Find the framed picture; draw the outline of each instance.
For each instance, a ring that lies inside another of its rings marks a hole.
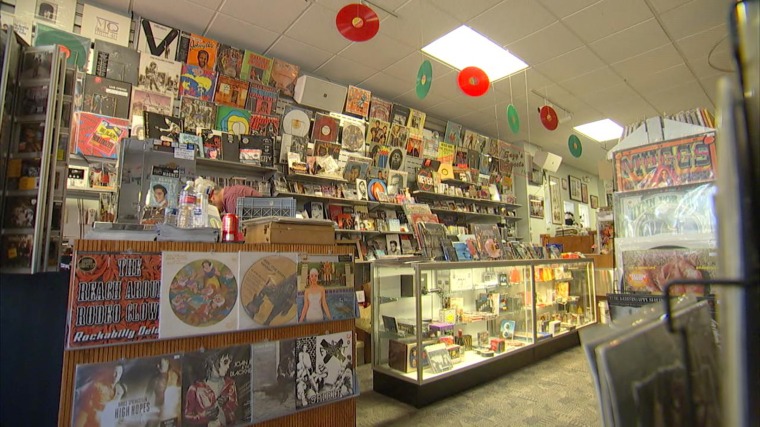
[[[561,225],[563,224],[563,209],[560,190],[560,178],[551,175],[549,179],[550,187],[551,220],[552,224]],[[562,181],[567,182],[564,178]]]
[[[544,219],[544,201],[543,197],[533,195],[529,195],[529,201],[530,217],[540,219]]]
[[[589,202],[589,198],[588,187],[586,183],[581,183],[581,202],[586,204]]]
[[[596,209],[599,207],[598,202],[598,197],[594,195],[590,195],[590,204],[592,209]]]
[[[581,185],[582,183],[580,179],[571,175],[568,176],[569,184],[569,199],[576,201],[582,201]]]
[[[562,178],[564,179],[561,180],[562,186],[562,190],[567,190],[568,188],[568,183],[567,179]]]

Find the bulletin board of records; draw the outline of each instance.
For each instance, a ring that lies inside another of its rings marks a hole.
[[[354,322],[357,308],[353,286],[353,264],[345,245],[235,245],[165,242],[91,241],[76,241],[58,422],[60,426],[119,425],[306,425],[355,425],[355,400],[358,390],[355,366]]]

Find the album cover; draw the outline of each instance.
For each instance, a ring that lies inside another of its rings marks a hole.
[[[161,57],[168,60],[174,60],[177,53],[177,49],[180,33],[177,29],[154,22],[147,19],[143,18],[138,27],[139,32],[136,43],[136,50],[144,54],[153,55]]]
[[[389,146],[376,144],[373,144],[370,148],[369,153],[369,157],[373,159],[373,166],[381,170],[388,170],[388,161],[391,150]],[[385,181],[385,176],[378,176],[377,177]]]
[[[197,66],[207,71],[215,71],[218,60],[218,53],[219,43],[215,40],[200,35],[183,32],[181,40],[177,60],[188,64]]]
[[[252,164],[264,167],[272,167],[274,164],[274,141],[273,137],[256,135],[242,135],[240,143],[240,159],[241,163]]]
[[[46,113],[48,98],[49,88],[46,84],[45,86],[23,86],[20,88],[18,100],[18,116],[44,116]]]
[[[364,136],[365,129],[364,125],[360,123],[346,123],[343,127],[341,135],[341,141],[343,150],[350,152],[363,154],[365,151],[365,134]]]
[[[676,249],[663,249],[629,250],[622,252],[623,285],[626,292],[662,294],[665,284],[673,280],[693,279],[698,280],[707,280],[715,277],[717,261],[717,251],[709,249],[690,249],[678,248]],[[706,294],[702,286],[692,285],[694,286],[676,286],[670,291],[674,295],[690,294],[700,296]]]
[[[215,103],[203,101],[199,99],[187,97],[182,97],[180,111],[180,115],[184,123],[184,131],[195,134],[202,129],[213,129],[216,123],[215,117],[216,115],[216,108]]]
[[[432,369],[434,373],[440,373],[451,370],[453,366],[449,352],[446,347],[445,343],[439,343],[426,346],[424,351],[426,352],[429,365]]]
[[[256,423],[286,415],[295,412],[295,391],[296,359],[295,351],[296,339],[256,343],[252,345],[253,376],[252,383],[252,404],[253,422]]]
[[[343,174],[343,178],[349,183],[353,182],[357,179],[364,178],[367,176],[367,172],[372,160],[366,157],[349,156],[344,167]]]
[[[392,106],[394,105],[390,102],[374,96],[372,96],[369,114],[369,119],[377,119],[384,122],[390,122]]]
[[[414,133],[421,134],[424,126],[426,117],[426,113],[415,109],[410,109],[410,114],[406,126],[409,127],[413,134]]]
[[[145,206],[158,208],[177,207],[181,185],[180,180],[180,171],[177,167],[154,166],[151,172],[149,184],[149,192],[147,190]]]
[[[105,116],[129,119],[131,84],[97,76],[87,74],[85,77],[83,93],[82,110],[83,111]]]
[[[214,101],[219,104],[242,108],[246,107],[246,101],[248,93],[248,82],[236,79],[235,78],[219,74],[217,81],[217,87],[214,97]]]
[[[19,228],[33,228],[35,223],[37,204],[37,198],[32,196],[15,196],[7,198],[6,209],[6,214],[4,218],[4,227],[12,229]]]
[[[352,85],[348,85],[347,97],[345,107],[345,112],[358,115],[364,118],[367,118],[370,106],[371,92]]]
[[[415,157],[417,158],[421,157],[423,150],[423,140],[421,135],[413,133],[409,135],[406,144],[406,152],[407,156]]]
[[[19,72],[19,78],[23,80],[30,79],[49,79],[52,67],[52,61],[53,49],[46,49],[44,50],[33,50],[24,52],[20,71]]]
[[[128,47],[122,46],[102,40],[95,40],[93,62],[91,69],[94,75],[120,81],[127,82],[134,86],[138,85],[138,79],[140,58],[140,54],[136,51]]]
[[[277,253],[240,252],[240,269],[239,276],[241,280],[240,301],[241,307],[238,318],[238,329],[266,328],[296,323],[297,310],[296,303],[298,253]]]
[[[388,156],[388,168],[392,170],[401,170],[404,164],[405,154],[405,149],[400,147],[394,147],[390,148],[390,152]]]
[[[401,147],[405,148],[407,141],[409,137],[409,128],[403,125],[395,124],[395,123],[391,125],[390,133],[388,139],[389,143],[387,144],[392,147]]]
[[[341,148],[340,144],[327,142],[328,141],[316,141],[314,145],[314,156],[319,157],[323,157],[328,156],[333,158],[337,162],[339,158]]]
[[[140,68],[137,87],[141,89],[166,95],[173,98],[177,96],[181,70],[181,63],[171,60],[151,55],[146,53],[142,53],[140,59]]]
[[[498,226],[495,224],[470,224],[470,231],[475,237],[478,249],[479,259],[501,259],[503,256],[501,241],[501,235]]]
[[[162,258],[162,283],[167,286],[162,286],[161,295],[159,334],[160,338],[166,338],[197,335],[234,330],[237,326],[238,310],[237,300],[239,291],[237,275],[238,269],[238,253],[165,252]]]
[[[308,137],[312,119],[315,113],[311,110],[300,108],[293,105],[287,105],[284,110],[281,123],[281,134],[289,134],[300,137]]]
[[[74,387],[71,426],[158,426],[179,425],[181,420],[182,384],[183,368],[182,357],[179,353],[160,356],[121,360],[110,362],[77,365],[74,380]]]
[[[453,146],[458,147],[462,145],[462,125],[448,120],[446,127],[444,142]]]
[[[467,150],[467,165],[471,171],[474,169],[476,173],[472,173],[472,181],[477,183],[478,176],[477,172],[479,171],[480,163],[480,152],[472,149]],[[486,172],[487,174],[487,169]]]
[[[260,114],[252,114],[250,120],[250,134],[260,136],[276,137],[278,134],[280,126],[280,116],[272,116]]]
[[[304,162],[308,145],[308,138],[300,137],[287,134],[283,134],[281,138],[280,156],[279,163],[287,164],[290,156],[295,154],[294,161]]]
[[[203,157],[209,159],[222,159],[222,139],[221,132],[217,133],[213,133],[207,135],[203,142]]]
[[[250,127],[251,115],[250,111],[240,108],[221,105],[217,107],[215,129],[239,135],[250,134]]]
[[[348,331],[328,335],[307,337],[296,339],[296,351],[297,355],[296,372],[296,408],[300,409],[350,396],[355,395],[354,363],[352,359],[353,340],[353,331]]]
[[[136,116],[143,117],[145,111],[166,115],[173,115],[173,96],[169,96],[143,90],[139,89],[133,87],[131,99],[131,114],[133,118]]]
[[[186,64],[182,64],[182,68],[179,86],[179,97],[191,97],[206,101],[213,101],[217,82],[217,74],[213,71],[209,71],[197,66]]]
[[[314,125],[312,129],[312,140],[317,141],[337,142],[338,138],[338,134],[339,124],[338,120],[328,115],[320,113],[316,113],[315,118]]]
[[[132,20],[130,16],[115,13],[86,3],[83,8],[81,25],[80,30],[80,35],[97,41],[106,41],[125,48],[129,46],[130,29]]]
[[[182,425],[227,426],[249,424],[252,418],[251,408],[252,374],[251,346],[247,344],[217,349],[209,349],[185,353],[182,362],[182,402],[183,414]]]
[[[245,50],[243,61],[241,66],[239,78],[253,83],[257,83],[261,85],[269,85],[273,64],[273,59],[249,50]]]
[[[178,141],[179,138],[179,134],[183,132],[183,128],[182,119],[171,116],[146,111],[144,113],[146,138],[153,139],[158,139],[162,141]]]
[[[299,292],[303,292],[311,288],[318,290],[321,288],[341,288],[352,287],[354,282],[353,263],[337,261],[337,257],[333,256],[329,256],[317,258],[311,256],[307,259],[299,261],[298,269],[299,273],[298,282],[298,288]],[[320,317],[324,314],[316,313],[320,309],[317,307],[311,307],[311,313],[307,308],[307,313],[299,312],[299,322],[302,322],[304,318],[314,315],[314,317]]]
[[[76,0],[28,0],[15,2],[15,8],[16,22],[23,20],[29,22],[33,19],[37,22],[41,22],[68,31],[72,31],[74,27],[77,4]]]
[[[390,131],[390,123],[376,118],[370,118],[368,131],[366,135],[366,145],[375,144],[385,145]]]
[[[235,78],[239,78],[244,55],[244,51],[241,49],[235,48],[229,45],[220,43],[217,56],[216,69],[220,74]],[[240,78],[243,80],[247,81],[247,79]]]
[[[299,74],[300,67],[276,58],[273,60],[270,84],[280,91],[284,95],[291,97],[293,96],[295,88],[295,84]]]
[[[221,156],[222,160],[233,162],[240,162],[240,136],[230,133],[213,130],[212,133],[221,135]]]
[[[391,117],[390,121],[392,125],[396,124],[401,126],[405,126],[409,120],[410,114],[410,108],[397,104],[393,104],[391,112]]]
[[[444,250],[444,246],[453,248],[447,237],[447,231],[445,225],[435,222],[429,222],[421,221],[415,223],[419,233],[420,239],[420,246],[423,250],[424,255],[428,258],[439,261],[453,261]]]
[[[38,23],[36,26],[36,33],[34,46],[38,46],[61,45],[68,49],[67,65],[83,71],[88,69],[87,65],[88,63],[91,43],[91,39],[69,32],[74,28],[69,28],[68,31],[64,31]]]
[[[114,118],[83,112],[74,113],[72,133],[75,137],[73,142],[75,147],[75,153],[90,156],[109,158],[117,158],[119,144],[122,138],[127,137],[129,126],[129,121],[124,119]]]
[[[407,179],[408,175],[405,171],[389,170],[388,173],[387,184],[387,188],[386,193],[390,196],[394,197],[398,194],[404,194],[405,189],[407,188]]]
[[[246,102],[246,109],[258,114],[272,115],[275,110],[278,98],[278,92],[273,86],[267,86],[257,82],[250,82],[248,96]]]

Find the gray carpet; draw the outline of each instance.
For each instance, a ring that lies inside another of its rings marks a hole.
[[[600,426],[600,421],[594,388],[587,362],[581,348],[577,347],[558,354],[535,364],[426,407],[418,409],[372,391],[372,369],[370,365],[360,366],[357,370],[359,376],[361,394],[357,400],[357,426],[420,426],[424,427],[471,426]]]

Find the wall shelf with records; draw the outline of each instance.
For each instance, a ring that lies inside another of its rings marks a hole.
[[[291,192],[278,192],[276,196],[291,197],[303,200],[312,200],[329,202],[330,204],[343,205],[362,205],[366,206],[372,203],[366,200],[360,200],[344,198],[324,196],[313,194],[307,194]]]
[[[486,199],[467,197],[455,195],[444,194],[427,191],[422,191],[418,190],[413,192],[413,195],[421,199],[457,200],[461,201],[493,206],[502,207],[508,210],[513,210],[522,207],[521,205]]]
[[[287,175],[287,179],[290,180],[308,182],[330,182],[347,183],[348,181],[340,176],[328,175],[316,175],[296,173],[292,173]]]
[[[244,163],[218,159],[211,159],[199,157],[196,157],[195,161],[199,169],[207,169],[210,171],[217,172],[222,169],[246,173],[264,174],[277,172],[277,169],[273,167],[258,166],[258,165]]]

